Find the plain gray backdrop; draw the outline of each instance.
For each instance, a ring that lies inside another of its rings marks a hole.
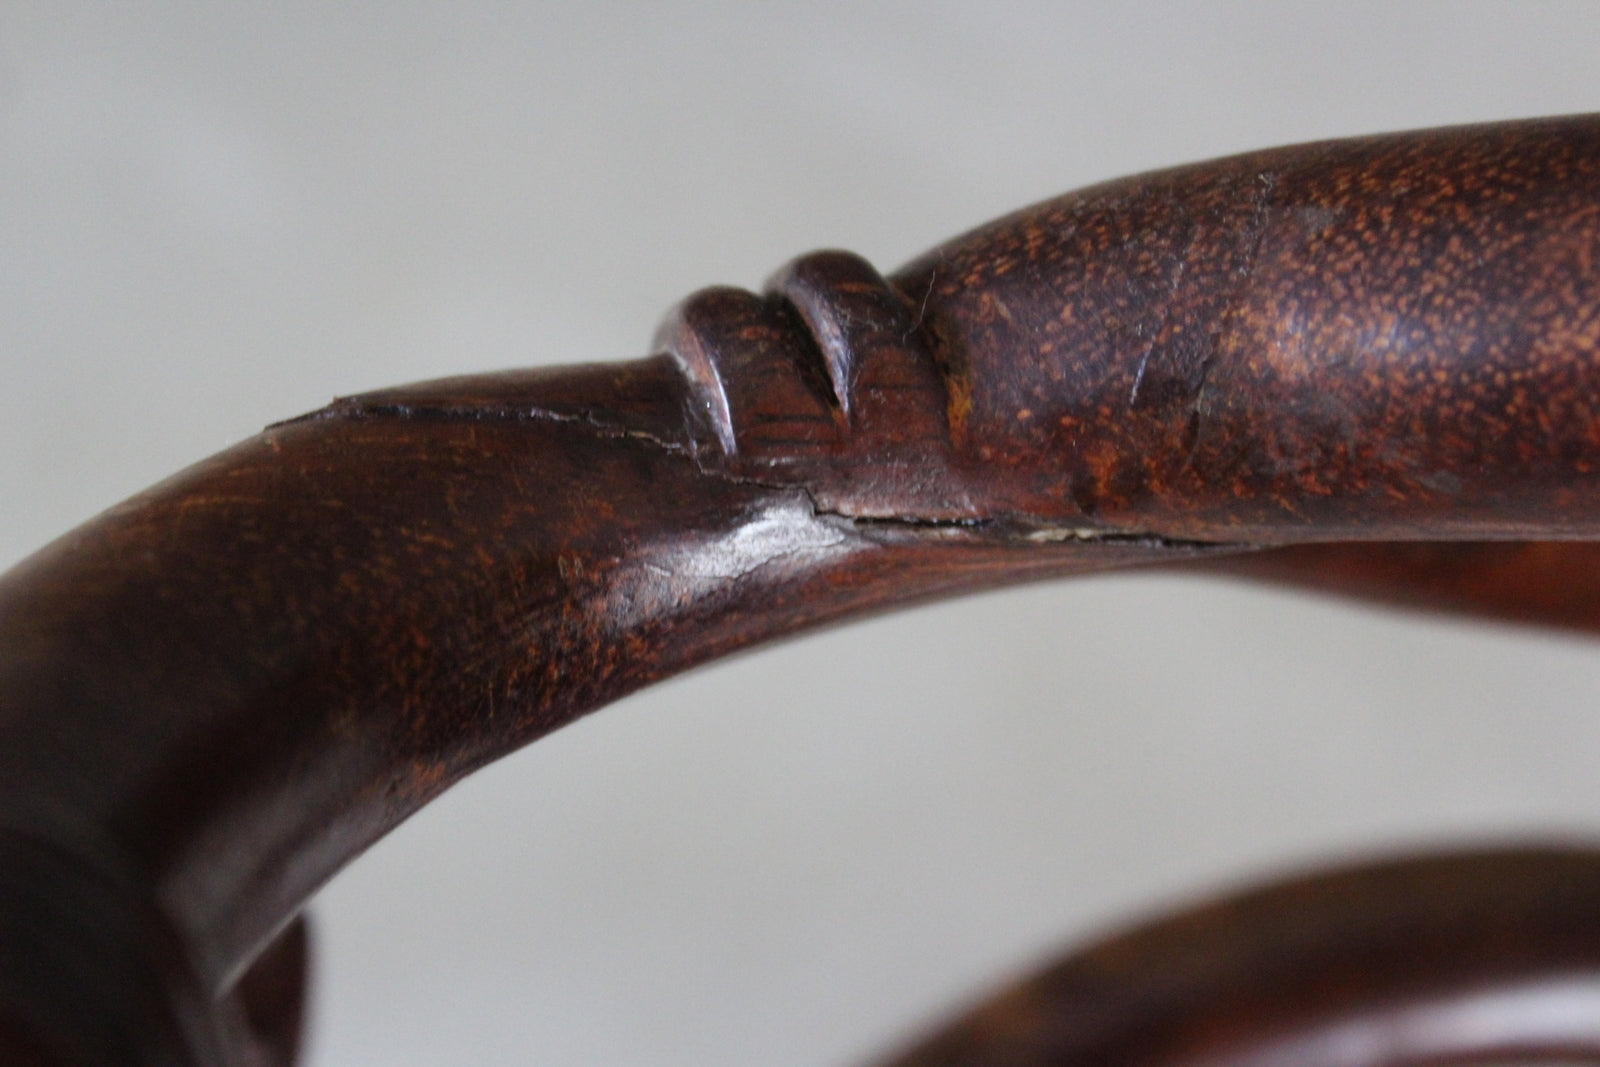
[[[853,248],[886,268],[1001,211],[1115,175],[1284,142],[1600,108],[1600,6],[1587,3],[618,4],[6,3],[0,9],[0,562],[9,563],[133,491],[278,419],[365,388],[473,370],[640,356],[663,309],[705,283],[755,284],[792,255],[821,245]],[[382,843],[315,899],[318,958],[311,1065],[832,1065],[860,1061],[1024,965],[1117,923],[1241,880],[1371,850],[1534,836],[1589,837],[1600,831],[1600,650],[1571,638],[1418,618],[1212,582],[1114,577],[984,596],[826,633],[700,671],[627,700],[477,775]]]

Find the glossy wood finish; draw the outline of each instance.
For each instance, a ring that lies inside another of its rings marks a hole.
[[[292,1054],[301,933],[273,940],[319,883],[466,772],[646,683],[766,639],[911,602],[1045,576],[1149,565],[1222,566],[1359,593],[1587,626],[1591,610],[1567,570],[1593,550],[1575,542],[1600,535],[1600,416],[1599,121],[1581,118],[1429,132],[1274,150],[1112,183],[1046,203],[959,238],[886,278],[848,252],[814,252],[779,271],[762,294],[706,289],[667,316],[652,357],[631,363],[447,380],[353,397],[282,424],[107,512],[0,578],[0,1048],[34,1046],[64,1064],[285,1062]]]

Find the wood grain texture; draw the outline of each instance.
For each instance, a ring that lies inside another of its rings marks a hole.
[[[446,380],[352,397],[281,424],[111,510],[0,578],[0,946],[0,1040],[68,1064],[285,1062],[293,1056],[303,930],[278,937],[319,884],[396,824],[471,770],[651,681],[769,639],[895,606],[1038,577],[1150,565],[1254,567],[1252,573],[1368,595],[1588,626],[1588,539],[1600,534],[1597,218],[1600,120],[1577,118],[1397,135],[1263,152],[1107,184],[1029,209],[960,238],[887,277],[849,252],[814,252],[781,269],[760,294],[722,288],[695,293],[667,317],[647,360]]]

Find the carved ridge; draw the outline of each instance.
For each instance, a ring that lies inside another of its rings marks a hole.
[[[738,452],[735,428],[712,331],[714,325],[747,310],[740,305],[756,299],[752,293],[732,287],[712,287],[696,292],[672,309],[657,329],[652,350],[668,353],[677,361],[689,385],[692,397],[700,403],[697,413],[708,423],[725,454],[732,456]]]
[[[930,415],[938,422],[937,436],[948,445],[944,375],[921,335],[905,297],[862,257],[845,251],[827,250],[806,254],[785,265],[770,278],[761,295],[729,287],[712,287],[695,293],[668,313],[656,335],[656,348],[676,358],[689,385],[696,417],[706,422],[725,455],[795,460],[806,454],[874,451],[888,439],[904,444],[902,425],[917,427],[925,448]]]

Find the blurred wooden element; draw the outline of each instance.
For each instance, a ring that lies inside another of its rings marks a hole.
[[[946,244],[887,278],[849,252],[813,252],[778,272],[761,295],[722,287],[695,294],[665,320],[654,356],[636,362],[454,379],[365,394],[279,425],[105,513],[0,578],[0,1049],[67,1066],[286,1063],[294,1057],[306,958],[302,927],[280,936],[315,888],[382,834],[471,770],[643,685],[752,644],[872,611],[1035,578],[1154,564],[1229,568],[1380,598],[1586,627],[1589,544],[1600,532],[1600,267],[1600,119],[1575,118],[1395,135],[1261,152],[1110,183],[1031,208]],[[1440,886],[1442,909],[1478,900],[1470,880]],[[1508,959],[1543,951],[1506,934]],[[1314,944],[1296,966],[1320,967]]]
[[[1284,882],[1224,899],[1095,944],[999,996],[893,1063],[892,1067],[1052,1067],[1087,1063],[1102,1067],[1290,1067],[1375,1067],[1379,1065],[1600,1060],[1600,851],[1546,848],[1432,856],[1377,863]]]
[[[1209,569],[1222,574],[1296,584],[1325,592],[1398,605],[1407,608],[1469,615],[1583,631],[1600,630],[1600,545],[1579,541],[1556,542],[1449,542],[1339,543],[1278,548],[1216,561]]]

